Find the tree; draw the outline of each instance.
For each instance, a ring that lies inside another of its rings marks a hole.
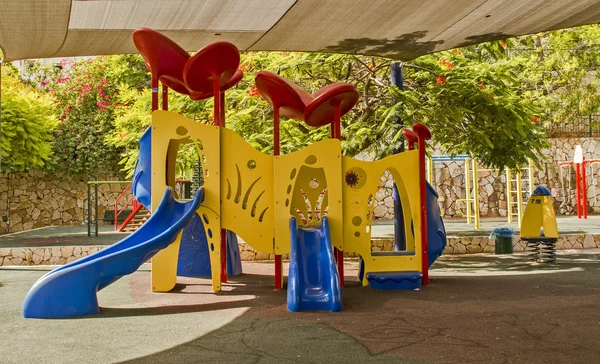
[[[18,71],[10,65],[3,65],[2,76],[2,114],[0,144],[0,172],[22,172],[39,167],[45,166],[52,158],[53,137],[52,132],[57,126],[52,99],[48,95],[40,94],[34,89],[22,83],[18,78]]]
[[[538,109],[540,122],[550,129],[556,125],[570,122],[582,115],[588,115],[598,113],[600,106],[600,54],[598,50],[600,46],[600,24],[561,30],[540,34],[512,39],[507,41],[507,50],[513,64],[520,76],[525,95]]]

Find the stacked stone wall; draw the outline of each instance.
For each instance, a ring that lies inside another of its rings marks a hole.
[[[561,138],[550,140],[552,145],[541,153],[545,159],[540,159],[540,167],[534,165],[534,187],[542,185],[547,187],[551,191],[557,215],[571,215],[576,213],[575,171],[572,167],[562,167],[562,174],[557,162],[572,160],[576,144],[582,146],[584,156],[589,159],[600,159],[600,138]],[[465,187],[465,166],[463,161],[450,161],[448,162],[435,162],[433,172],[433,185],[439,195],[439,200],[443,216],[447,218],[462,218],[466,212],[466,205],[464,201],[466,197]],[[488,171],[484,165],[479,165],[478,182],[478,194],[480,206],[480,217],[506,217],[508,212],[506,193],[506,172]],[[393,177],[387,172],[381,177],[379,189],[376,195],[375,214],[376,219],[393,219],[393,206],[392,193]],[[588,166],[586,184],[588,188],[588,214],[600,214],[600,163]],[[434,150],[433,155],[441,155],[440,150]],[[524,182],[523,189],[528,189]]]
[[[46,174],[39,172],[33,171],[28,173],[0,175],[0,233],[24,231],[47,226],[68,225],[78,225],[87,222],[87,177],[81,176],[70,176],[66,174]],[[115,200],[127,185],[127,184],[102,184],[98,186],[98,209],[99,223],[101,223],[105,210],[113,210]],[[106,176],[100,176],[98,180],[118,180],[118,177]],[[130,192],[120,200],[120,208],[130,196]],[[92,185],[92,203],[94,198],[94,189]]]

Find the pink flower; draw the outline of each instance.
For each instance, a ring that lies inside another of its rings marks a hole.
[[[48,85],[49,83],[49,81],[41,81],[40,83],[40,87],[41,86],[43,87]]]
[[[80,137],[79,135],[77,138],[78,141],[81,141],[82,139],[81,135]]]

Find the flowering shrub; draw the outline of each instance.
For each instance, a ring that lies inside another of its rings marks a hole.
[[[114,127],[114,110],[117,106],[114,101],[117,90],[117,86],[109,79],[111,75],[108,71],[110,59],[103,57],[98,57],[91,60],[65,60],[61,62],[62,70],[54,73],[45,73],[46,78],[39,82],[39,87],[54,96],[56,110],[59,122],[54,134],[55,168],[63,169],[73,174],[96,174],[100,172],[117,171],[120,149],[104,144],[105,135]]]

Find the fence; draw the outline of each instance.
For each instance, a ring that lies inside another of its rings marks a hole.
[[[546,129],[549,137],[554,138],[584,137],[600,137],[600,115],[589,115],[585,116],[581,116],[571,122],[550,125]]]

